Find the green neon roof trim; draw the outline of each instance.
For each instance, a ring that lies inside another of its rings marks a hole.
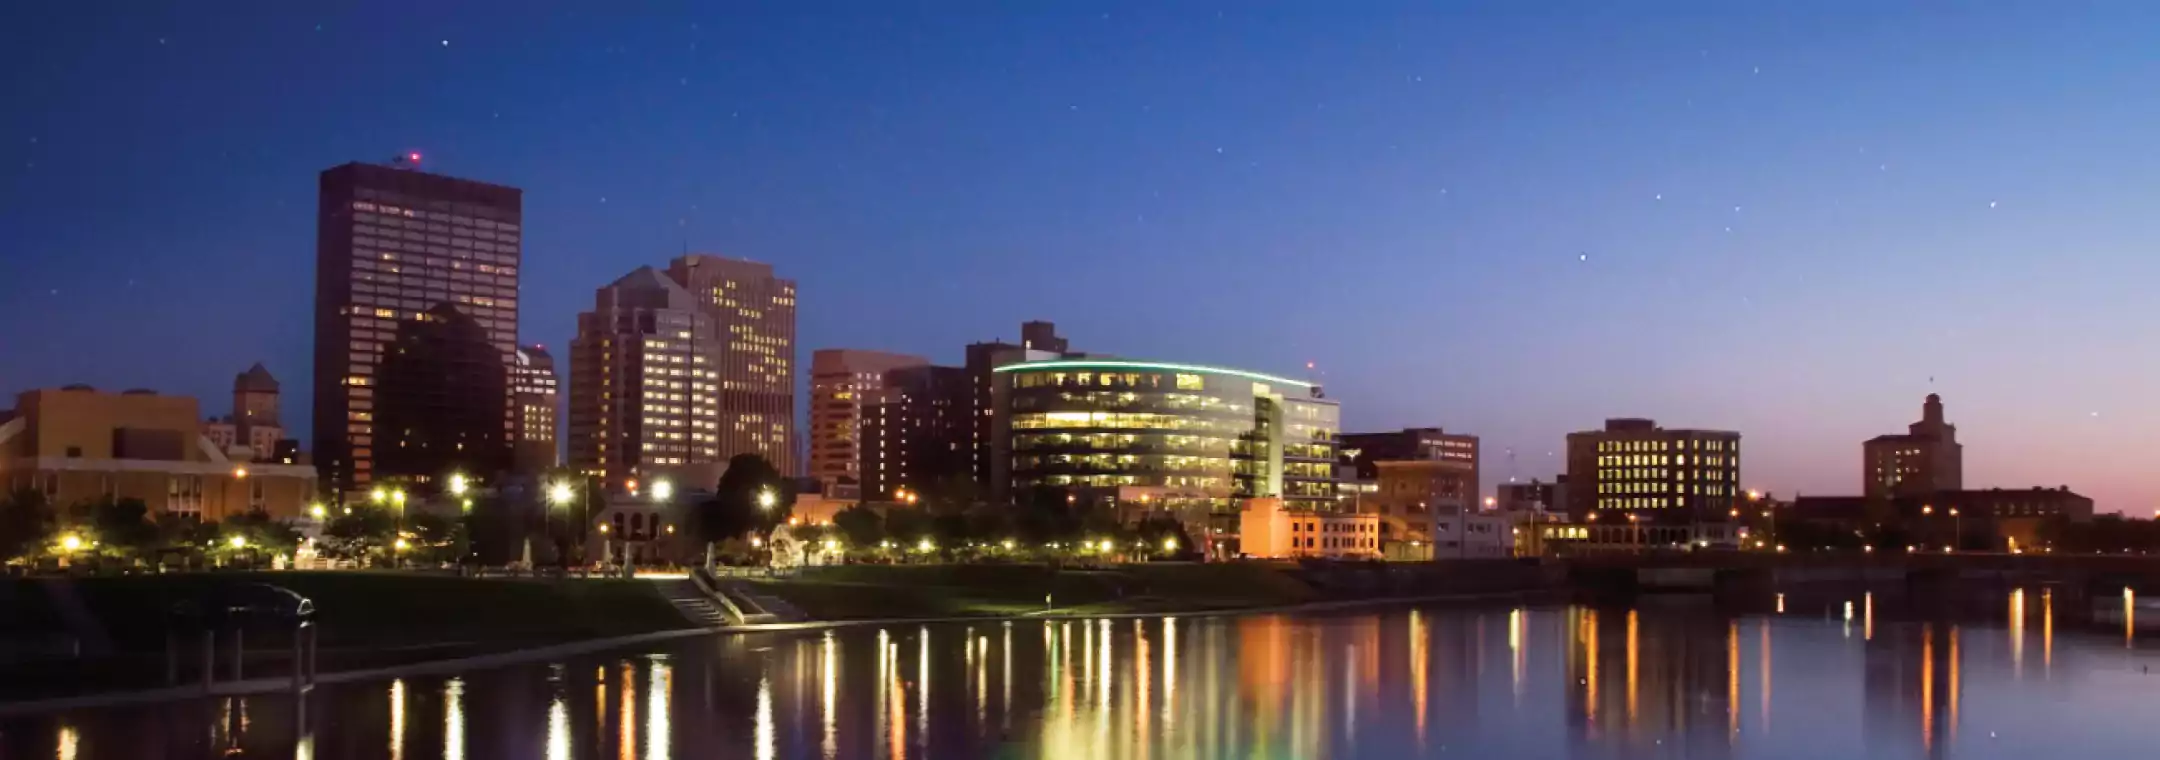
[[[1132,369],[1192,372],[1231,375],[1259,381],[1305,387],[1314,387],[1319,385],[1311,381],[1294,379],[1235,369],[1196,365],[1120,360],[1046,360],[1005,365],[994,368],[992,372],[1001,372],[1029,370],[1074,369]]]

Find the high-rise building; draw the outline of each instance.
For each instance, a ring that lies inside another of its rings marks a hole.
[[[1864,470],[1863,475],[1864,495],[1871,498],[1921,495],[1941,491],[1962,490],[1962,446],[1956,440],[1956,427],[1945,422],[1943,403],[1939,395],[1931,393],[1924,399],[1922,419],[1909,425],[1907,434],[1880,435],[1863,443]]]
[[[525,474],[535,474],[554,467],[559,463],[558,448],[558,381],[552,356],[539,344],[518,347],[511,384],[512,400],[518,420],[513,470]]]
[[[1074,357],[1080,355],[1069,351],[1067,339],[1057,336],[1054,323],[1038,320],[1025,322],[1021,326],[1022,342],[1017,344],[996,341],[968,344],[965,353],[965,368],[969,376],[970,390],[971,445],[970,472],[977,484],[990,484],[993,491],[1001,491],[1003,487],[995,474],[994,457],[997,405],[994,399],[994,369],[1006,364]]]
[[[721,461],[740,453],[759,453],[784,475],[800,475],[795,432],[795,370],[796,286],[793,280],[778,278],[769,264],[698,254],[673,259],[666,275],[698,298],[698,307],[705,312],[724,339],[708,365],[719,381],[719,427],[717,431]]]
[[[413,319],[400,320],[376,368],[372,386],[384,401],[374,412],[374,478],[397,479],[424,493],[438,491],[452,474],[487,477],[509,471],[513,463],[513,445],[517,431],[510,410],[510,373],[488,327],[453,303],[439,303]]]
[[[999,497],[1034,498],[1045,488],[1093,498],[1105,495],[1126,501],[1144,498],[1163,509],[1187,514],[1230,513],[1244,498],[1281,497],[1290,510],[1333,512],[1340,504],[1335,483],[1340,407],[1307,381],[1223,368],[1099,358],[1030,361],[995,367],[996,424],[993,484]]]
[[[605,478],[612,488],[638,477],[685,470],[690,481],[701,484],[716,482],[720,467],[736,454],[751,453],[764,457],[783,473],[793,471],[794,282],[774,277],[770,265],[698,255],[675,259],[665,273],[644,266],[596,292],[594,310],[579,315],[579,330],[571,350],[569,458],[573,467]]]
[[[882,386],[872,392],[861,407],[861,495],[867,499],[890,499],[903,490],[915,493],[942,492],[949,496],[962,492],[970,479],[969,379],[964,368],[925,365],[892,369],[882,373]]]
[[[721,378],[716,365],[728,337],[699,305],[700,299],[668,276],[648,266],[642,267],[596,291],[594,308],[578,316],[578,331],[570,350],[568,461],[571,466],[589,475],[603,477],[612,488],[636,477],[649,477],[686,466],[727,461],[721,446]]]
[[[522,211],[521,190],[390,166],[350,163],[321,172],[319,187],[313,412],[314,452],[326,490],[351,494],[378,477],[377,458],[385,445],[377,417],[404,404],[428,404],[427,400],[393,396],[377,386],[378,370],[401,325],[419,319],[437,305],[451,304],[484,332],[486,343],[498,353],[493,378],[473,378],[499,387],[515,356]],[[490,405],[502,413],[496,424],[507,435],[516,424],[505,402]]]
[[[863,456],[861,441],[863,407],[867,398],[882,387],[885,373],[898,368],[926,366],[929,362],[923,357],[877,351],[850,349],[821,349],[814,352],[811,369],[808,444],[808,476],[829,484],[859,484],[863,481],[860,466]],[[964,404],[957,414],[964,418],[968,411]]]
[[[1740,433],[1729,431],[1660,428],[1649,419],[1617,418],[1606,420],[1603,430],[1570,433],[1567,438],[1567,501],[1570,518],[1581,522],[1595,512],[1603,519],[1637,519],[1670,524],[1729,521],[1729,512],[1746,493],[1740,482]]]

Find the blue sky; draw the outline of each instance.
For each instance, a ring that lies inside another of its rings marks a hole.
[[[551,3],[379,3],[316,8],[24,2],[0,10],[0,393],[77,381],[197,394],[218,412],[232,375],[260,359],[287,383],[287,417],[306,419],[317,171],[419,150],[432,170],[525,188],[527,223],[521,327],[525,341],[564,344],[595,286],[686,249],[767,261],[800,281],[800,362],[816,347],[892,348],[957,362],[965,342],[1015,335],[1022,319],[1051,319],[1084,350],[1297,373],[1309,360],[1356,430],[1434,424],[1485,436],[1487,481],[1552,475],[1564,434],[1618,415],[1743,432],[1748,486],[1819,494],[1858,490],[1861,439],[1903,429],[1929,390],[1945,395],[1974,486],[2070,485],[2116,510],[2160,508],[2148,456],[2160,442],[2152,308],[2156,108],[2155,9],[2127,3],[1883,9],[1867,3],[1392,4],[1388,3],[656,4],[625,10]]]

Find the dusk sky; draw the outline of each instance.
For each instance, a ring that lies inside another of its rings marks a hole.
[[[1314,376],[1357,431],[1435,425],[1484,437],[1486,482],[1554,475],[1566,434],[1620,415],[1743,433],[1743,485],[1783,493],[1858,493],[1863,438],[1905,429],[1929,391],[1942,393],[1965,448],[1966,487],[2069,485],[2113,511],[2160,509],[2151,455],[2160,451],[2160,250],[2158,5],[2028,3],[1891,11],[1865,2],[1808,2],[1743,13],[1718,3],[934,3],[630,4],[530,2],[367,3],[321,13],[294,3],[24,2],[0,7],[0,394],[74,382],[192,394],[223,414],[232,376],[259,359],[286,384],[285,414],[307,441],[317,172],[335,164],[423,152],[425,169],[524,189],[523,341],[564,345],[598,285],[689,250],[767,261],[799,282],[799,368],[818,347],[888,348],[958,364],[965,342],[1014,337],[1022,319],[1052,319],[1080,350]]]

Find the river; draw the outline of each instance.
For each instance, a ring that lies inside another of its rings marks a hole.
[[[2059,611],[2052,593],[1995,596],[1982,614],[1903,616],[1868,596],[1768,602],[1743,615],[1700,602],[1649,600],[1633,606],[1431,606],[1305,614],[893,625],[792,633],[718,636],[628,652],[459,674],[326,686],[299,703],[285,695],[62,713],[0,721],[0,759],[383,758],[1144,758],[1504,757],[1513,758],[2053,758],[2160,757],[2160,645],[2134,636],[2135,623],[2089,609]]]

